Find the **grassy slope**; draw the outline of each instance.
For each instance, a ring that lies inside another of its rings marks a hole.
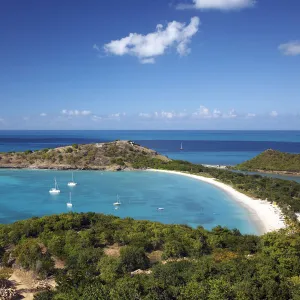
[[[294,173],[300,172],[300,154],[295,154],[285,153],[273,150],[267,150],[252,159],[240,164],[236,166],[236,169],[241,170],[256,170],[273,171],[296,172]]]
[[[114,142],[97,144],[77,145],[56,148],[54,149],[45,149],[34,152],[30,151],[11,153],[0,153],[0,167],[5,168],[3,167],[9,168],[13,167],[18,168],[28,168],[71,169],[107,169],[111,168],[116,169],[120,169],[128,167],[132,167],[132,163],[138,160],[155,158],[156,160],[169,161],[166,157],[159,155],[154,151],[127,141],[116,141]]]

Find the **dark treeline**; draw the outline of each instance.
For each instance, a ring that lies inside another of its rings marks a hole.
[[[133,167],[138,168],[148,167],[149,168],[169,170],[173,170],[192,173],[198,175],[211,176],[224,183],[230,185],[236,189],[255,198],[276,202],[286,216],[293,221],[296,221],[296,217],[295,213],[300,212],[300,184],[296,182],[257,175],[249,175],[233,172],[229,170],[205,167],[201,165],[197,165],[186,161],[175,160],[169,161],[163,161],[153,158],[139,158],[133,163]]]
[[[168,225],[147,221],[137,221],[130,218],[120,219],[116,217],[93,213],[77,214],[70,213],[20,221],[13,224],[0,226],[0,264],[10,268],[12,264],[35,271],[40,277],[55,276],[57,287],[55,291],[44,291],[35,296],[36,300],[54,299],[59,300],[96,300],[169,299],[209,299],[213,300],[228,299],[281,299],[300,299],[300,238],[299,234],[280,232],[267,234],[261,237],[250,235],[241,235],[238,230],[231,230],[217,226],[211,232],[200,227],[193,229],[184,225]],[[120,251],[118,256],[108,256],[105,251],[110,245],[118,246]],[[66,263],[64,269],[56,269],[54,260],[58,258]],[[131,272],[138,269],[151,271],[146,274],[132,275]]]

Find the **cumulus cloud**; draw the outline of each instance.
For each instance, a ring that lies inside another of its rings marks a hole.
[[[140,113],[139,112],[138,117],[146,119],[163,119],[167,120],[176,119],[181,119],[187,117],[188,115],[186,111],[181,112],[167,111],[157,111],[153,113]]]
[[[182,56],[189,54],[190,50],[188,47],[192,37],[197,33],[200,25],[200,19],[197,17],[193,17],[188,25],[187,24],[174,21],[167,24],[166,28],[161,24],[156,25],[156,31],[144,35],[136,33],[131,33],[126,37],[119,40],[114,40],[104,45],[104,49],[106,53],[119,56],[130,55],[137,57],[142,64],[151,64],[155,63],[155,58],[158,56],[164,55],[169,48],[175,47],[178,54]]]
[[[212,117],[210,112],[209,109],[204,106],[201,105],[199,109],[195,112],[193,114],[194,117],[211,118]]]
[[[216,118],[222,117],[222,114],[220,110],[216,109],[214,109],[213,113],[213,117]]]
[[[279,45],[278,49],[280,50],[283,55],[290,56],[295,56],[300,55],[300,40],[296,41],[292,41],[284,44]]]
[[[40,113],[40,116],[43,117],[47,116],[47,114],[45,113]]]
[[[153,116],[149,113],[139,113],[139,115],[138,116],[142,118],[150,118]]]
[[[233,109],[231,109],[228,114],[227,116],[230,118],[236,118],[237,116],[237,114],[235,110]]]
[[[278,116],[278,112],[276,111],[272,111],[270,114],[271,117],[277,117]]]
[[[77,110],[69,110],[63,109],[61,112],[61,114],[69,116],[87,116],[91,114],[93,112],[86,110],[81,110],[83,111]]]
[[[256,117],[256,114],[252,113],[248,113],[246,116],[247,118],[251,118]]]
[[[123,113],[119,112],[118,113],[114,113],[108,116],[107,118],[120,118],[126,116],[126,114],[124,111]]]
[[[245,8],[253,7],[254,6],[256,1],[254,0],[192,0],[193,3],[189,4],[179,4],[176,9],[192,9],[211,10],[237,10]]]

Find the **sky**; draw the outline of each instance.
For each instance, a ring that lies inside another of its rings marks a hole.
[[[300,129],[300,0],[100,0],[73,1],[69,0],[1,0],[0,8],[0,129],[217,129]]]

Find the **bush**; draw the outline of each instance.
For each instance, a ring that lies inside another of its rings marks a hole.
[[[149,267],[150,263],[149,259],[146,255],[144,250],[141,248],[136,247],[132,246],[126,246],[120,250],[120,264],[123,271],[124,272],[130,272],[139,269],[146,269]]]
[[[74,150],[70,147],[69,146],[66,150],[66,153],[72,153],[73,151]]]

